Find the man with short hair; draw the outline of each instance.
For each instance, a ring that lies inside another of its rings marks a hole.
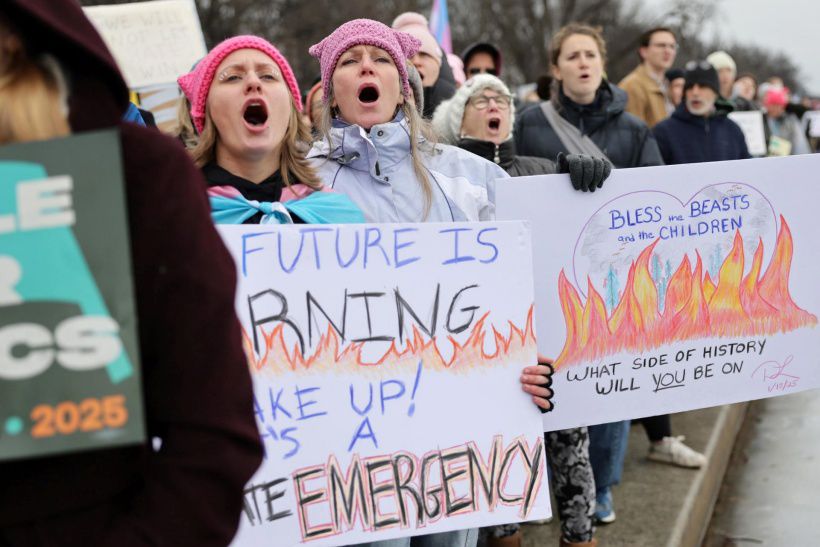
[[[674,63],[677,51],[677,44],[675,35],[672,30],[666,27],[657,27],[647,31],[641,37],[638,53],[642,62],[618,84],[628,95],[626,111],[642,119],[650,128],[667,117],[674,109],[667,96],[665,81],[665,73]]]
[[[684,89],[684,99],[670,118],[657,124],[653,131],[666,164],[676,164],[745,159],[750,157],[743,133],[739,126],[726,115],[733,110],[730,102],[720,99],[720,86],[718,74],[714,67],[707,61],[694,61],[687,64]]]

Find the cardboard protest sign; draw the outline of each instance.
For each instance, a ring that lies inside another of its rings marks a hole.
[[[190,71],[192,65],[206,55],[207,51],[194,0],[156,0],[153,1],[101,6],[85,7],[84,11],[102,37],[117,62],[130,89],[140,89],[150,86],[175,83],[178,76]]]
[[[753,156],[765,156],[768,152],[764,126],[765,122],[761,111],[743,111],[741,112],[729,112],[728,117],[739,125],[744,135],[749,153]]]
[[[144,439],[136,324],[127,224],[118,134],[113,130],[52,141],[0,147],[0,460],[131,444]]]
[[[237,306],[254,381],[256,416],[266,451],[266,461],[246,488],[245,507],[235,545],[341,545],[546,517],[550,513],[540,413],[518,383],[522,368],[536,360],[532,310],[531,252],[528,228],[520,223],[269,226],[218,226],[237,264],[239,276]]]
[[[820,293],[817,289],[820,251],[814,208],[819,191],[816,181],[820,158],[805,156],[612,171],[602,190],[590,195],[573,191],[565,176],[521,178],[497,184],[497,212],[501,217],[530,219],[533,229],[537,319],[540,352],[556,358],[555,410],[545,417],[545,428],[554,429],[662,414],[786,394],[820,386],[817,316],[820,311]]]

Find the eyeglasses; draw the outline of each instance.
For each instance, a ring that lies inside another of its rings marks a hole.
[[[499,110],[505,110],[509,108],[512,99],[511,96],[501,95],[490,97],[483,95],[470,98],[469,103],[478,110],[485,110],[489,105],[490,101],[494,101]]]
[[[654,47],[662,49],[670,49],[673,51],[677,51],[679,47],[678,44],[674,43],[653,43],[649,44],[650,47]]]
[[[472,67],[468,70],[468,74],[472,76],[484,73],[496,76],[498,75],[496,68],[486,68]]]

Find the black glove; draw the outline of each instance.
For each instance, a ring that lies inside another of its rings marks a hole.
[[[558,173],[569,173],[572,184],[576,190],[589,191],[594,192],[597,188],[601,188],[604,182],[608,177],[612,169],[612,165],[607,159],[578,154],[564,154],[562,151],[557,158]]]

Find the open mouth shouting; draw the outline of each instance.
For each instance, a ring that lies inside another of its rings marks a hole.
[[[252,130],[260,130],[264,128],[268,119],[268,112],[266,104],[262,100],[256,99],[252,99],[245,102],[243,113],[243,118],[247,126]]]
[[[488,131],[492,134],[496,134],[499,132],[501,123],[501,117],[493,116],[488,119],[487,123]]]
[[[376,103],[378,100],[380,95],[378,87],[372,83],[365,83],[360,86],[358,92],[358,98],[359,102],[367,105]]]

